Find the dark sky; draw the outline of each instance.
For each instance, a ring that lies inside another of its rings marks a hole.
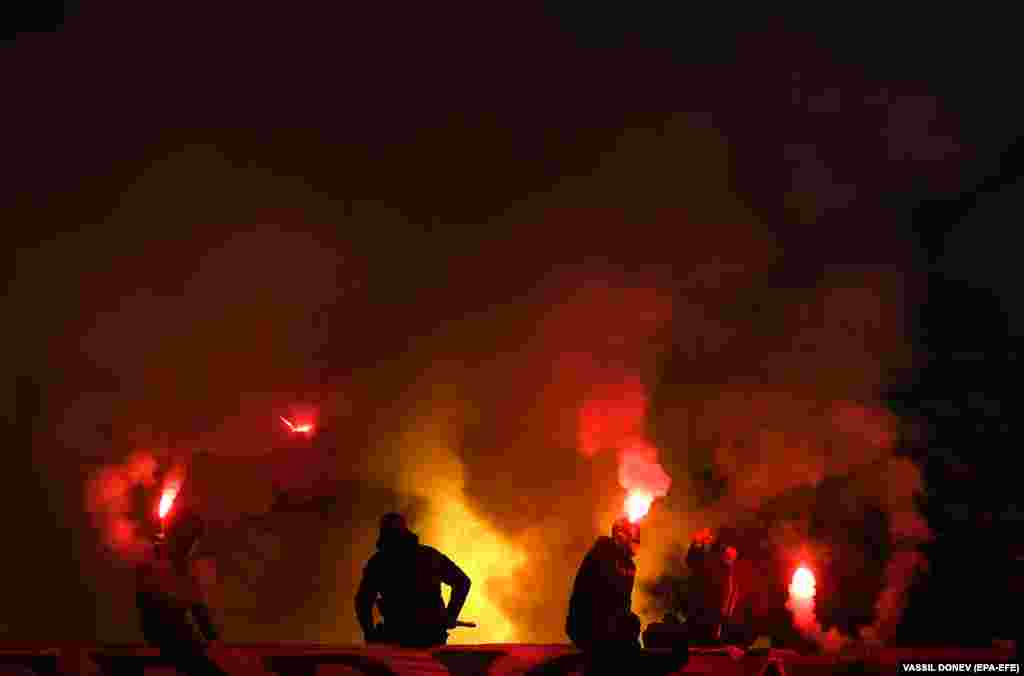
[[[676,488],[660,527],[667,543],[704,518],[724,522],[774,496],[886,460],[861,448],[833,466],[815,449],[830,432],[807,432],[807,419],[827,410],[832,421],[879,413],[888,388],[922,379],[927,348],[917,310],[926,301],[941,316],[946,278],[970,285],[992,308],[976,326],[1021,326],[1009,237],[1022,193],[1012,164],[1021,111],[1009,17],[940,9],[786,15],[517,3],[514,10],[460,2],[438,7],[263,7],[230,3],[179,3],[158,9],[127,3],[94,3],[18,19],[0,49],[6,176],[0,195],[5,248],[12,252],[5,316],[11,439],[2,465],[14,488],[1,503],[16,537],[39,544],[41,564],[5,559],[2,577],[49,585],[75,609],[54,624],[29,586],[0,616],[0,635],[123,638],[124,574],[104,551],[87,482],[138,449],[169,454],[212,448],[204,502],[228,521],[269,511],[271,479],[298,487],[323,466],[348,489],[331,528],[308,524],[303,567],[338,568],[328,600],[293,603],[289,637],[353,638],[348,586],[370,548],[377,509],[425,504],[422,527],[436,542],[451,519],[487,547],[542,551],[530,571],[550,570],[551,618],[534,601],[493,591],[476,611],[493,620],[519,616],[515,637],[557,641],[570,569],[617,502],[612,461],[585,462],[574,451],[576,405],[600,381],[633,374],[651,386],[655,433]],[[328,431],[312,450],[287,446],[275,418],[298,403],[315,408]],[[698,469],[710,457],[734,486],[717,506],[696,505]],[[743,453],[721,439],[747,423],[758,440]],[[548,481],[531,476],[529,458],[550,462]],[[251,616],[238,636],[270,637]],[[808,461],[803,480],[773,472]],[[679,423],[683,410],[703,410],[700,423]],[[855,478],[892,516],[896,506]]]

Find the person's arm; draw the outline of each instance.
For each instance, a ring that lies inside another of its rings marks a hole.
[[[457,620],[467,599],[471,584],[471,580],[465,572],[446,556],[439,553],[439,562],[442,582],[450,586],[452,590],[447,608],[448,622],[449,628],[454,627]]]
[[[373,613],[373,606],[379,595],[373,577],[372,558],[365,568],[355,599],[355,607],[357,618],[366,640],[369,641],[374,632]]]

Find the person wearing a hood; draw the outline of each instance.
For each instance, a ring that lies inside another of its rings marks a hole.
[[[639,618],[631,609],[631,599],[636,573],[635,557],[638,544],[638,528],[626,518],[620,518],[612,525],[612,537],[604,536],[599,537],[581,564],[575,580],[570,600],[566,628],[567,635],[578,648],[587,651],[599,647],[621,646],[638,648],[641,625]]]
[[[583,652],[583,673],[587,676],[598,676],[627,673],[648,676],[675,673],[689,662],[689,648],[685,641],[673,645],[667,653],[642,653],[640,642],[642,623],[637,614],[632,611],[631,602],[637,568],[634,560],[639,548],[639,527],[625,516],[614,521],[610,536],[599,537],[580,565],[571,594],[565,630],[573,644]]]
[[[402,514],[390,513],[382,517],[376,553],[367,562],[355,600],[356,614],[367,643],[384,642],[410,647],[428,647],[446,644],[448,630],[454,628],[469,593],[471,580],[456,564],[438,550],[420,543],[417,535],[409,530]],[[450,603],[445,606],[441,592],[441,583],[451,586]],[[374,625],[373,608],[376,604],[384,620],[384,624]]]

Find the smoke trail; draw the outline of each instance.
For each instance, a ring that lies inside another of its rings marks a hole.
[[[890,517],[889,524],[891,541],[923,542],[931,539],[932,534],[922,515],[916,509],[915,496],[922,491],[922,478],[918,467],[906,458],[890,458],[883,471],[878,501],[884,504]],[[875,620],[871,626],[861,628],[859,634],[862,640],[873,643],[886,642],[894,636],[907,601],[907,591],[918,573],[924,569],[926,562],[922,554],[915,549],[910,551],[900,550],[891,553],[883,575],[884,584],[875,605]]]
[[[658,461],[658,449],[643,439],[634,439],[625,444],[619,451],[619,484],[628,492],[637,491],[656,498],[664,497],[668,494],[672,479]]]
[[[620,384],[595,384],[589,397],[580,408],[578,431],[580,451],[587,457],[592,457],[602,449],[621,449],[623,443],[642,438],[647,401],[642,383],[637,378],[626,376]]]
[[[360,414],[337,440],[336,472],[406,488],[431,503],[419,525],[425,537],[467,566],[475,581],[468,608],[502,636],[510,623],[515,637],[549,641],[563,639],[564,605],[575,565],[610,511],[622,509],[618,488],[647,484],[665,497],[648,517],[642,575],[658,572],[657,548],[680,544],[695,528],[733,523],[813,486],[864,469],[854,503],[902,489],[878,485],[889,472],[894,424],[875,402],[889,370],[904,362],[899,281],[861,269],[814,277],[811,289],[784,288],[768,274],[777,257],[773,233],[759,227],[729,185],[726,147],[700,130],[632,133],[595,173],[574,180],[510,219],[515,235],[486,250],[459,234],[448,241],[475,263],[460,277],[450,272],[460,258],[392,245],[405,231],[385,227],[387,242],[360,252],[382,262],[357,280],[335,224],[350,223],[330,207],[316,207],[329,227],[321,237],[300,234],[291,224],[236,233],[218,227],[204,244],[167,256],[166,245],[120,245],[118,260],[155,262],[135,268],[92,261],[111,288],[151,289],[120,300],[112,312],[109,289],[76,276],[80,240],[64,241],[56,263],[30,266],[61,281],[43,305],[56,305],[68,287],[84,289],[72,305],[89,329],[70,349],[118,375],[124,420],[146,419],[163,429],[203,437],[227,465],[205,498],[242,511],[270,511],[273,498],[252,465],[267,465],[281,398],[251,395],[323,386],[322,352],[329,333],[334,369],[351,370],[370,384]],[[241,176],[224,160],[212,174],[194,171],[195,161],[148,179],[151,188],[166,187],[176,204],[207,203],[209,222],[252,223],[251,209],[265,203],[321,205],[295,183],[282,189],[269,177]],[[353,491],[321,560],[337,576],[339,605],[324,613],[351,618],[351,592],[372,545],[374,524],[391,497],[355,498]],[[453,354],[476,369],[439,369],[430,378],[467,387],[448,398],[471,400],[481,408],[479,422],[448,415],[449,402],[388,404],[431,363]],[[672,262],[665,275],[593,261],[543,278],[557,263],[596,252]],[[114,541],[131,541],[141,518],[92,499]],[[297,529],[282,516],[277,549],[286,549],[284,536],[318,538],[324,524],[311,516]],[[125,225],[151,221],[153,199],[144,191],[119,218]],[[275,479],[300,474],[321,460],[294,448]],[[660,332],[669,321],[684,363],[665,368]],[[304,576],[295,548],[266,586]],[[507,580],[519,552],[527,552],[529,582]],[[170,234],[197,218],[186,210],[160,221]],[[915,528],[912,507],[892,513],[902,532]],[[319,316],[328,306],[343,330],[327,331]],[[535,259],[540,248],[551,253],[524,271],[506,261]],[[205,185],[230,185],[235,191],[211,200]],[[389,448],[378,442],[397,428],[407,432]],[[535,231],[519,227],[548,210]],[[694,489],[721,483],[723,488],[700,496]],[[471,301],[453,300],[453,289],[466,289]],[[289,587],[290,607],[306,602]],[[812,498],[791,511],[810,514]],[[139,326],[149,328],[147,340],[135,339]],[[492,637],[484,627],[465,638]],[[113,486],[98,492],[118,496],[124,489]],[[278,612],[267,596],[266,618]],[[286,617],[268,631],[285,631]],[[635,180],[639,170],[658,180]],[[424,302],[423,284],[435,288]]]
[[[876,615],[875,621],[871,626],[860,628],[859,637],[867,643],[884,643],[893,637],[905,607],[907,591],[916,574],[924,565],[924,558],[918,552],[896,552],[891,557],[885,569],[885,585],[875,605]]]
[[[662,498],[668,494],[672,479],[658,461],[658,449],[645,438],[647,404],[648,400],[642,381],[636,375],[625,375],[618,384],[598,384],[579,409],[579,450],[589,458],[604,449],[615,449],[617,456],[619,485],[628,493],[639,492],[651,498]]]

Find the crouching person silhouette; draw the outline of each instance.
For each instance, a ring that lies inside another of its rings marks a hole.
[[[639,526],[622,516],[613,523],[610,536],[599,537],[580,565],[571,594],[566,625],[567,634],[574,644],[585,653],[585,673],[589,676],[600,674],[666,674],[677,670],[688,662],[688,647],[663,655],[642,655],[640,646],[641,622],[630,606],[637,568],[634,559],[639,549]]]
[[[367,562],[355,600],[356,614],[367,643],[391,643],[410,648],[427,648],[447,643],[448,630],[454,628],[468,596],[471,584],[470,578],[449,558],[434,548],[421,544],[417,535],[409,530],[402,514],[390,513],[382,517],[376,553]],[[441,592],[441,583],[451,586],[450,603],[445,606]],[[373,609],[375,603],[383,618],[383,624],[374,625]]]

